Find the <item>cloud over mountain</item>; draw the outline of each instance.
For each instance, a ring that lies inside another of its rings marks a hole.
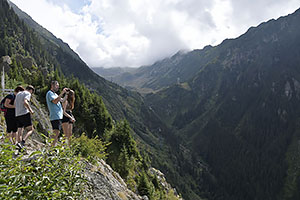
[[[38,1],[30,0],[11,0],[18,6],[30,15],[36,21],[69,44],[90,67],[137,66],[146,65],[173,54],[182,49],[197,49],[209,44],[216,45],[226,38],[236,37],[246,31],[249,26],[255,26],[263,21],[293,12],[300,6],[300,2],[296,0],[267,0],[251,2],[244,0],[215,0],[211,1],[197,0],[144,0],[140,1],[128,0],[97,0],[75,1],[65,0],[61,1],[53,0],[42,0]]]

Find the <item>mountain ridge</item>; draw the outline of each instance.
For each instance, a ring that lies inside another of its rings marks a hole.
[[[167,87],[178,82],[184,82],[188,79],[192,77],[199,69],[200,65],[206,64],[204,62],[211,59],[211,58],[198,52],[204,52],[208,54],[211,49],[219,48],[229,42],[235,42],[235,40],[243,39],[243,37],[246,33],[248,36],[258,29],[266,24],[269,24],[275,21],[275,19],[270,19],[269,21],[263,22],[257,26],[249,28],[245,33],[234,39],[226,39],[220,44],[216,46],[212,46],[208,45],[202,49],[196,49],[192,51],[183,53],[183,55],[190,56],[196,58],[192,55],[199,53],[202,57],[198,60],[185,60],[188,58],[183,58],[184,60],[180,62],[180,58],[182,54],[180,51],[169,58],[166,58],[160,61],[155,62],[153,65],[145,66],[140,67],[133,71],[128,73],[119,74],[114,76],[114,81],[122,86],[126,87],[130,89],[139,91],[143,93],[147,93],[154,92],[162,88]],[[187,66],[187,64],[190,71],[185,70],[180,66]],[[294,13],[300,12],[298,8]],[[284,17],[280,17],[276,20],[279,20]],[[287,17],[291,15],[291,14],[284,16]],[[194,67],[194,71],[190,70]],[[175,57],[178,57],[177,62]],[[170,71],[167,69],[171,67]],[[167,66],[170,65],[170,67]]]
[[[298,163],[289,159],[300,154],[295,138],[299,138],[299,134],[296,130],[300,120],[297,116],[300,111],[298,106],[300,87],[299,61],[300,55],[300,29],[298,21],[300,20],[300,9],[297,9],[294,13],[262,23],[256,27],[251,27],[242,35],[234,39],[226,39],[220,45],[192,51],[185,54],[176,54],[172,57],[157,62],[150,66],[144,66],[132,72],[121,75],[115,81],[127,88],[144,93],[147,117],[153,121],[147,125],[153,133],[158,135],[171,131],[171,136],[179,142],[172,145],[172,151],[176,152],[176,159],[169,160],[193,187],[192,191],[186,188],[183,193],[189,199],[198,199],[193,193],[209,199],[296,199],[300,196],[298,191],[299,171],[291,168]],[[158,160],[158,164],[174,184],[183,180],[179,177],[168,172],[172,171],[168,166],[164,166]],[[292,154],[290,149],[294,149]]]
[[[298,104],[300,76],[299,72],[300,60],[300,27],[298,21],[300,17],[299,9],[292,14],[264,23],[255,28],[250,28],[246,33],[234,40],[225,40],[218,46],[211,49],[213,59],[208,62],[191,78],[181,83],[172,84],[155,93],[151,93],[145,96],[146,105],[150,106],[156,115],[160,116],[162,121],[174,129],[176,137],[180,138],[181,144],[191,152],[194,163],[190,166],[192,171],[202,169],[196,166],[197,161],[208,167],[212,180],[206,182],[209,186],[207,199],[283,199],[289,196],[295,198],[300,195],[295,188],[299,187],[295,181],[292,185],[294,189],[287,192],[284,188],[292,183],[284,180],[286,172],[289,168],[285,157],[294,137],[299,137],[296,128],[300,120],[297,116],[300,112]],[[194,178],[197,179],[205,175],[192,172]],[[206,185],[199,184],[198,189]],[[297,175],[294,179],[299,180]],[[259,170],[259,174],[254,173]]]

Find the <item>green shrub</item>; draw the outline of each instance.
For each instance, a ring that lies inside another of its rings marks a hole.
[[[9,199],[84,199],[84,191],[86,187],[86,181],[82,172],[82,165],[79,161],[79,157],[74,156],[70,149],[64,149],[63,147],[59,146],[50,150],[45,149],[42,151],[37,151],[33,153],[26,159],[21,154],[17,158],[13,158],[15,146],[7,144],[0,144],[0,199],[8,200]]]
[[[153,185],[149,182],[148,177],[146,173],[141,173],[143,174],[139,177],[139,181],[138,188],[139,194],[143,196],[144,195],[148,196],[148,198],[153,199],[152,197],[153,193]]]
[[[75,155],[79,155],[83,157],[88,159],[89,162],[95,163],[96,158],[101,159],[105,159],[106,155],[107,155],[105,152],[107,145],[108,144],[106,144],[96,137],[91,139],[89,138],[83,133],[80,137],[72,139],[72,143],[71,148],[75,154]]]

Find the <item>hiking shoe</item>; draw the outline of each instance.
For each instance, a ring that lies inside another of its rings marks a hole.
[[[23,147],[25,146],[25,141],[23,140],[20,142]]]
[[[17,148],[18,146],[19,150],[23,149],[25,145],[25,143],[26,142],[22,141],[18,143],[17,144]]]
[[[22,143],[17,143],[16,146],[17,146],[19,150],[23,148],[21,144]]]

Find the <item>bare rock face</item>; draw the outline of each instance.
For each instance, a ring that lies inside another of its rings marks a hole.
[[[12,66],[13,62],[13,60],[14,58],[17,64],[21,63],[23,68],[29,71],[36,71],[38,68],[37,64],[36,63],[33,58],[29,57],[25,57],[19,54],[16,54],[13,58],[13,59],[9,56],[4,56],[0,58],[0,68],[1,72],[4,65],[4,68],[5,72],[8,72]],[[39,70],[43,73],[44,77],[45,76],[49,73],[47,66],[39,66]]]
[[[145,199],[128,189],[126,184],[117,172],[116,172],[108,165],[101,159],[96,165],[91,165],[90,163],[86,163],[85,175],[88,179],[88,183],[91,187],[88,193],[88,199],[97,200],[105,200],[109,199],[114,200],[141,200]]]
[[[164,174],[160,171],[159,170],[152,167],[150,169],[150,173],[158,178],[158,180],[163,188],[164,188],[165,191],[170,192],[168,191],[173,191],[175,196],[178,196],[176,197],[182,200],[182,198],[180,198],[178,193],[177,193],[176,189],[171,186],[167,181]]]
[[[0,70],[2,71],[3,66],[4,68],[4,70],[7,71],[9,70],[10,66],[12,63],[12,61],[10,57],[8,56],[3,56],[2,58],[1,56],[0,63]]]
[[[34,96],[31,99],[31,108],[33,109],[34,113],[32,117],[33,121],[34,128],[45,135],[45,136],[49,136],[49,132],[50,134],[52,131],[52,129],[51,124],[49,119],[49,115],[45,108],[44,109]],[[42,140],[41,136],[40,136],[37,134],[33,134],[32,136],[36,139],[40,141]]]

